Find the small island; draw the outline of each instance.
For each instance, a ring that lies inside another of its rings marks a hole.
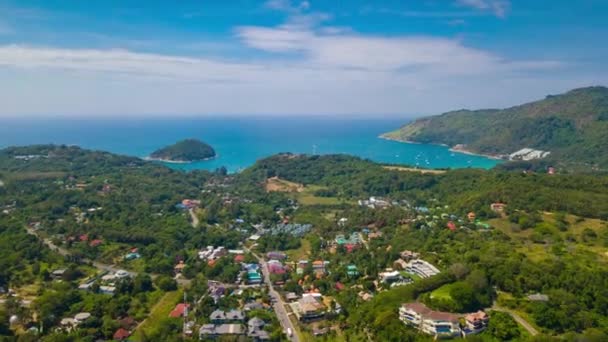
[[[160,149],[153,152],[148,159],[166,162],[181,163],[187,163],[211,159],[216,156],[215,150],[209,145],[197,139],[186,139],[169,146]]]

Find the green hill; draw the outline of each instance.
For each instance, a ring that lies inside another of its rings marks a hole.
[[[530,148],[552,152],[545,159],[546,163],[568,168],[596,170],[608,168],[608,87],[587,87],[573,90],[563,94],[547,96],[545,99],[505,109],[463,110],[454,111],[434,116],[419,119],[395,131],[384,134],[382,137],[402,141],[444,144],[475,153],[491,155],[505,156],[524,148]]]
[[[167,161],[180,162],[189,162],[203,160],[215,157],[217,152],[209,145],[196,139],[185,139],[187,140],[180,141],[174,144],[160,149],[154,152],[150,156],[150,158]]]

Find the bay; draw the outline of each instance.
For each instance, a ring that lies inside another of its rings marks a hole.
[[[301,117],[226,117],[129,119],[105,118],[83,119],[53,118],[21,119],[1,119],[0,130],[0,147],[49,143],[75,145],[87,148],[140,157],[148,156],[152,151],[185,138],[197,138],[213,146],[218,155],[216,159],[186,164],[167,164],[171,167],[186,170],[201,169],[212,170],[224,166],[231,172],[237,172],[251,165],[258,159],[282,152],[329,154],[350,154],[378,162],[432,168],[491,168],[499,162],[488,158],[449,151],[448,147],[428,144],[409,144],[377,138],[382,133],[396,129],[405,123],[408,119],[398,118]]]

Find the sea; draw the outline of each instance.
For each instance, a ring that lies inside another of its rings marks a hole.
[[[405,118],[325,117],[312,116],[284,117],[244,117],[230,117],[126,119],[104,118],[72,119],[68,118],[0,119],[0,147],[51,143],[56,144],[77,145],[85,148],[105,151],[144,158],[157,149],[187,138],[196,138],[208,143],[215,149],[218,156],[211,160],[185,164],[166,163],[170,167],[183,170],[205,169],[214,170],[223,166],[230,172],[238,172],[254,164],[256,160],[282,152],[314,154],[348,154],[384,163],[424,168],[491,168],[500,162],[493,159],[450,151],[447,147],[438,145],[402,143],[378,138],[380,134],[397,129],[410,120]]]

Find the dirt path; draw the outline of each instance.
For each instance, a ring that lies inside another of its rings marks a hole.
[[[529,323],[515,312],[507,308],[504,308],[499,306],[495,303],[494,303],[491,309],[495,311],[498,311],[507,313],[511,315],[515,321],[526,329],[531,336],[539,335],[538,334],[539,332]]]
[[[194,213],[194,209],[190,208],[192,209],[189,209],[189,213],[191,218],[192,223],[191,223],[193,228],[197,228],[199,225],[199,220],[195,212]]]

